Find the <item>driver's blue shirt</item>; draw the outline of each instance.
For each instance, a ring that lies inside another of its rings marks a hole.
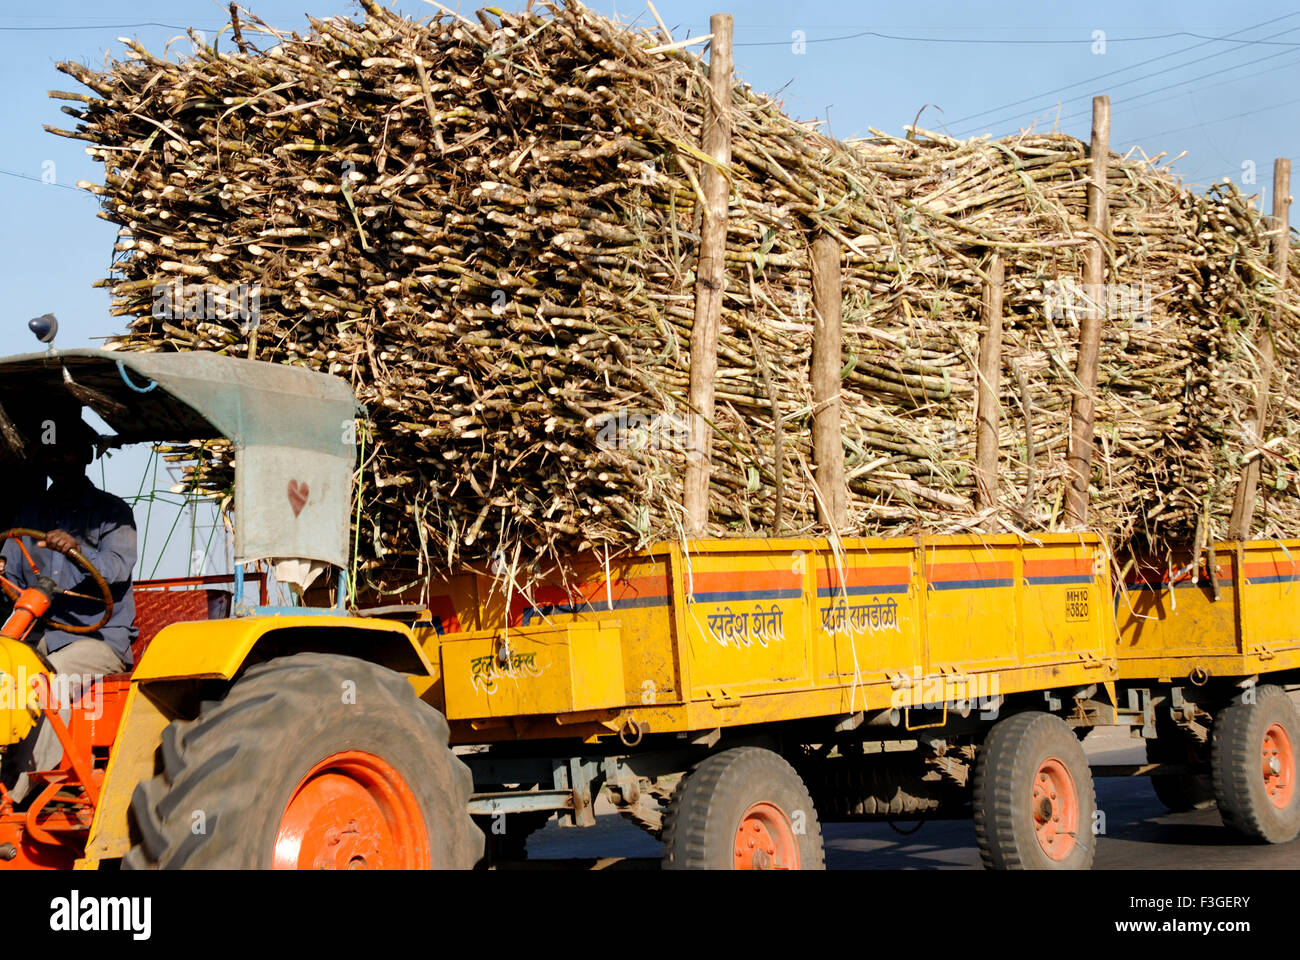
[[[137,555],[137,535],[132,510],[122,499],[96,488],[87,480],[81,490],[56,498],[47,494],[20,509],[12,525],[46,532],[59,529],[70,533],[77,541],[78,549],[109,583],[114,601],[113,613],[107,623],[96,632],[83,636],[104,640],[128,667],[132,662],[131,645],[136,636],[135,613],[131,582]],[[24,537],[24,543],[41,573],[51,578],[60,589],[70,589],[98,598],[101,591],[73,560],[47,548],[37,548],[33,539]],[[103,615],[103,601],[57,595],[46,619],[78,626],[94,625]],[[35,586],[35,577],[16,541],[6,541],[0,554],[5,559],[4,577],[21,588]],[[47,627],[44,634],[47,650],[53,652],[83,637]]]

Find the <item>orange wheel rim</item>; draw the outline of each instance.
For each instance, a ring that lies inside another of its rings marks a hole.
[[[750,806],[742,817],[735,836],[733,867],[742,870],[773,869],[800,870],[799,846],[790,819],[779,806],[765,801]]]
[[[1039,845],[1049,858],[1056,861],[1065,860],[1074,849],[1079,825],[1079,800],[1073,779],[1068,769],[1059,759],[1050,758],[1042,763],[1035,776],[1032,789],[1031,804],[1035,834]]]
[[[343,751],[321,761],[298,783],[281,817],[273,855],[273,869],[420,869],[430,867],[429,840],[417,799],[403,777],[382,758],[359,751]]]
[[[1274,723],[1265,732],[1262,745],[1262,769],[1267,797],[1276,808],[1284,810],[1289,808],[1293,799],[1295,784],[1295,758],[1291,739],[1285,727],[1279,723]]]

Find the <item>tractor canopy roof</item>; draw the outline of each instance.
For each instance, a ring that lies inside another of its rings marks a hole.
[[[359,409],[350,386],[340,378],[300,368],[203,352],[150,353],[86,349],[62,350],[0,358],[0,461],[24,461],[33,458],[32,444],[40,444],[43,418],[72,404],[88,406],[115,431],[105,445],[226,438],[234,446],[235,474],[234,520],[236,563],[268,558],[315,560],[341,567],[346,565],[351,484],[356,458],[354,423]]]

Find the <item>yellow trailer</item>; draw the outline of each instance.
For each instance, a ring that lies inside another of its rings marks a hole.
[[[1121,709],[1146,739],[1153,783],[1162,801],[1176,811],[1216,802],[1226,824],[1251,838],[1282,843],[1300,835],[1300,799],[1296,790],[1296,749],[1300,744],[1300,717],[1285,690],[1300,683],[1300,541],[1219,542],[1195,557],[1189,552],[1158,561],[1139,557],[1126,562],[1123,589],[1117,597],[1118,663],[1121,681]]]
[[[868,712],[901,708],[898,725],[912,726],[913,702],[952,703],[964,689],[984,699],[1062,687],[1086,687],[1115,681],[1106,554],[1095,537],[1055,534],[1033,545],[1013,536],[957,536],[845,540],[835,549],[826,539],[710,540],[664,544],[605,568],[597,561],[566,585],[554,583],[504,597],[499,576],[468,574],[432,590],[431,620],[414,631],[430,662],[438,665],[431,698],[451,722],[454,741],[473,742],[553,736],[557,725],[583,738],[692,731],[833,716],[840,722]]]
[[[669,543],[607,564],[597,557],[568,581],[505,594],[498,574],[466,574],[434,588],[426,620],[413,631],[434,671],[424,698],[449,718],[452,743],[466,745],[478,792],[471,804],[491,837],[491,816],[513,814],[524,831],[558,808],[579,822],[591,822],[590,800],[603,783],[629,816],[663,836],[668,866],[819,865],[821,856],[817,811],[826,816],[924,814],[973,802],[985,858],[991,866],[1085,866],[1092,860],[1094,792],[1074,728],[1112,721],[1116,672],[1108,553],[1095,535],[1051,534],[1031,543],[1014,536],[927,536],[880,539],[737,539]],[[982,784],[1009,784],[1018,792],[995,795]],[[668,807],[666,823],[651,810],[655,796]],[[761,840],[756,862],[747,844],[750,831]],[[563,744],[581,744],[580,758],[565,756]],[[975,752],[986,736],[998,749]]]

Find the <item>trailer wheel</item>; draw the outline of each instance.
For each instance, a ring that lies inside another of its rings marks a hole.
[[[983,865],[990,869],[1089,869],[1094,857],[1096,840],[1092,827],[1095,799],[1092,777],[1082,747],[1069,727],[1061,719],[1046,713],[1020,713],[996,723],[977,753],[973,789],[974,822]]]
[[[162,734],[160,774],[137,785],[130,807],[135,844],[123,860],[123,868],[331,869],[470,868],[482,857],[483,837],[466,810],[473,783],[469,770],[450,751],[445,718],[418,698],[406,677],[374,664],[347,656],[304,653],[255,665],[218,701],[204,702],[196,720],[173,722]]]
[[[1211,740],[1212,777],[1221,817],[1225,825],[1248,838],[1270,843],[1286,843],[1300,834],[1300,806],[1296,786],[1296,752],[1300,744],[1300,723],[1295,706],[1282,688],[1266,684],[1255,689],[1253,703],[1245,702],[1246,693],[1238,696],[1231,704],[1221,710],[1215,720]]]
[[[663,869],[824,869],[824,858],[821,832],[813,802],[801,778],[785,759],[770,750],[756,747],[738,747],[715,754],[699,764],[682,780],[669,803],[663,834]]]

